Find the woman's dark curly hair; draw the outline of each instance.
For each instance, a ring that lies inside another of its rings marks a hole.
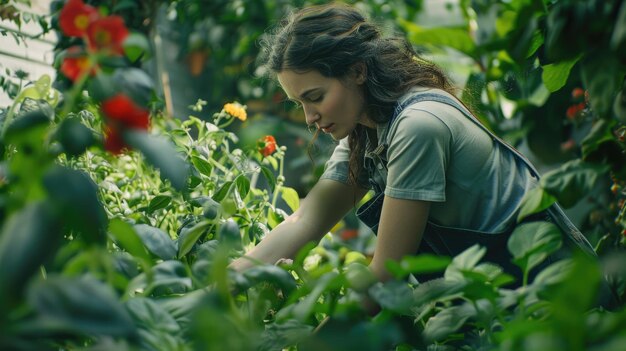
[[[366,77],[364,87],[364,95],[367,106],[368,117],[377,123],[383,123],[391,118],[396,101],[413,87],[425,87],[438,88],[453,93],[453,86],[442,70],[438,66],[419,57],[405,37],[383,37],[381,28],[361,14],[357,9],[343,4],[328,4],[319,6],[308,7],[294,12],[285,18],[275,30],[267,34],[261,42],[261,54],[258,60],[268,73],[276,74],[286,70],[292,70],[298,72],[317,71],[325,77],[343,79],[349,75],[357,64],[364,64]],[[349,146],[351,150],[349,165],[349,179],[354,185],[362,165],[366,128],[359,124],[349,136]]]

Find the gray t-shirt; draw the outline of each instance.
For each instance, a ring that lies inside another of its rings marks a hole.
[[[537,181],[531,174],[526,165],[456,108],[444,103],[433,101],[422,101],[407,106],[393,122],[387,134],[387,123],[379,124],[377,128],[378,139],[386,135],[388,168],[387,179],[383,179],[385,196],[402,199],[432,201],[429,220],[443,226],[491,233],[499,232],[508,228],[514,221],[524,194],[537,185]],[[349,151],[347,139],[342,139],[328,162],[321,178],[347,183]],[[358,176],[359,185],[367,185],[367,171]],[[421,90],[451,96],[446,92],[436,89]]]

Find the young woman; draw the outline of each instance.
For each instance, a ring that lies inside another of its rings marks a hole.
[[[307,242],[320,240],[370,189],[375,191],[374,197],[357,211],[358,216],[377,233],[377,242],[370,268],[381,281],[391,278],[384,263],[423,251],[452,256],[477,243],[487,247],[486,260],[500,264],[509,273],[519,277],[520,271],[511,264],[506,242],[515,225],[522,197],[537,184],[537,173],[523,157],[485,129],[454,95],[452,84],[438,67],[420,58],[405,39],[383,37],[381,30],[352,7],[334,4],[303,9],[291,15],[273,35],[263,43],[265,68],[275,76],[289,98],[302,106],[308,123],[339,142],[320,180],[302,202],[300,207],[245,256],[231,263],[233,269],[242,270],[258,262],[273,263],[282,258],[290,258]],[[548,220],[555,223],[584,250],[594,254],[592,248],[556,205],[530,220]]]

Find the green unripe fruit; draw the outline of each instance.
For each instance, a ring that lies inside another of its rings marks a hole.
[[[357,262],[353,262],[345,267],[345,271],[344,274],[348,283],[348,287],[358,292],[364,292],[377,281],[377,279],[371,270],[365,265]]]

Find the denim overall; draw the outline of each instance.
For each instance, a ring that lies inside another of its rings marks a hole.
[[[405,107],[420,101],[435,101],[447,104],[456,108],[483,130],[490,135],[493,140],[503,146],[526,165],[534,177],[539,178],[539,174],[526,158],[513,148],[497,137],[486,128],[466,109],[459,102],[444,95],[426,92],[413,95],[398,104],[391,119],[389,120],[386,132],[380,139],[377,147],[365,153],[364,166],[368,173],[370,183],[374,192],[374,196],[357,210],[357,217],[372,229],[376,233],[378,228],[384,197],[384,184],[379,184],[376,179],[387,179],[387,135],[393,122]],[[473,245],[478,244],[488,249],[483,260],[499,264],[507,273],[515,275],[519,283],[522,271],[511,262],[511,256],[507,248],[507,242],[516,224],[512,222],[507,230],[495,233],[489,233],[465,229],[451,228],[438,225],[429,220],[426,226],[418,253],[430,253],[454,257]],[[566,216],[560,207],[555,203],[548,209],[540,213],[528,217],[523,222],[538,221],[549,221],[557,225],[569,240],[565,246],[571,246],[576,247],[590,255],[597,256],[590,243]],[[417,277],[419,281],[434,279],[441,275],[425,275]],[[548,265],[552,259],[548,259],[543,265]]]

